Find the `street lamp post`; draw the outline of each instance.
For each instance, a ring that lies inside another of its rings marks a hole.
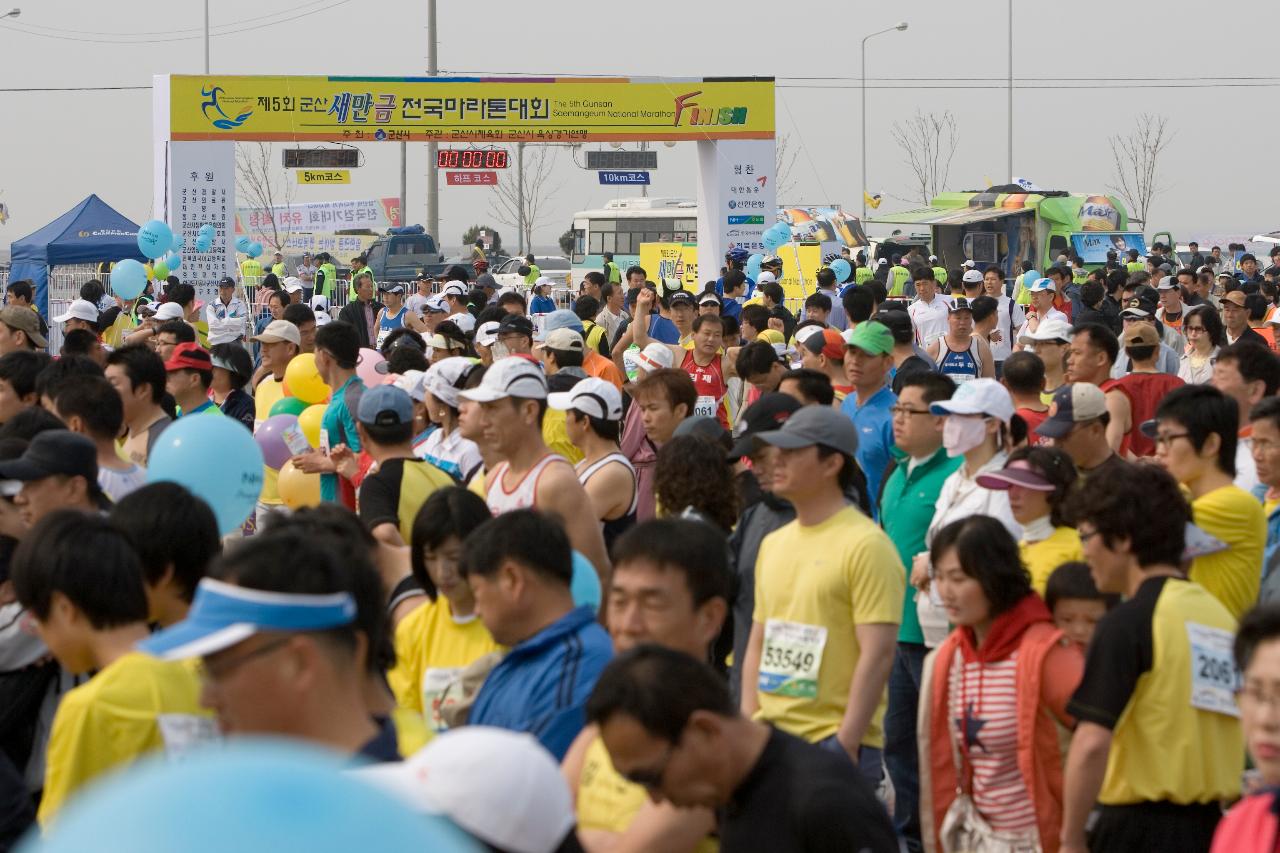
[[[1008,5],[1008,78],[1007,82],[1008,112],[1008,138],[1007,142],[1008,168],[1008,182],[1013,184],[1013,136],[1014,132],[1013,115],[1013,0],[1009,0]]]
[[[866,44],[869,39],[893,31],[905,31],[908,27],[908,23],[904,21],[894,26],[868,35],[862,38],[861,43],[861,111],[862,161],[861,176],[862,218],[865,223],[867,212],[866,199],[867,195],[867,174],[866,163],[867,159],[866,112]]]
[[[13,8],[4,14],[0,15],[0,19],[11,18],[18,18],[21,12],[20,8]]]

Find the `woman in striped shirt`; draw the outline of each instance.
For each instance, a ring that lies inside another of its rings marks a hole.
[[[981,838],[1000,839],[1015,851],[1057,851],[1062,816],[1063,770],[1060,730],[1073,724],[1064,709],[1083,672],[1081,649],[1065,641],[1040,597],[1034,592],[1014,540],[1002,522],[988,516],[976,515],[950,523],[936,534],[931,545],[932,578],[954,630],[925,661],[918,735],[921,760],[921,813],[927,851],[971,850]]]

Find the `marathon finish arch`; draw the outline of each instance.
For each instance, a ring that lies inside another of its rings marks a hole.
[[[184,252],[184,276],[208,293],[223,275],[234,275],[235,142],[364,143],[397,142],[579,144],[601,142],[696,142],[698,146],[698,239],[703,257],[718,258],[735,245],[762,252],[761,235],[776,219],[774,78],[542,78],[458,77],[442,78],[283,76],[159,75],[153,81],[154,216],[167,222],[192,245],[201,224],[213,223],[218,233],[210,253]]]

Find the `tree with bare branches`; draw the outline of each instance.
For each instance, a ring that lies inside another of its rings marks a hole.
[[[904,122],[894,122],[891,135],[904,153],[904,161],[912,171],[921,203],[928,205],[933,197],[946,190],[951,164],[958,145],[958,128],[955,116],[948,110],[940,114],[932,113],[925,114],[917,110],[914,116]]]
[[[1128,206],[1132,219],[1145,226],[1152,199],[1166,188],[1159,181],[1158,172],[1160,156],[1172,140],[1174,133],[1168,132],[1167,117],[1144,114],[1137,117],[1134,129],[1127,135],[1113,134],[1109,139],[1113,157],[1113,182],[1107,188],[1117,194]]]
[[[257,227],[257,233],[272,251],[281,251],[292,232],[292,224],[287,217],[277,217],[275,208],[289,206],[293,201],[295,190],[287,172],[277,165],[278,161],[272,142],[236,143],[236,177],[237,195],[251,207],[262,211],[263,216]]]
[[[523,145],[523,168],[503,170],[490,195],[489,214],[500,223],[516,229],[520,244],[518,251],[523,253],[531,250],[533,232],[539,225],[543,224],[549,212],[549,202],[560,189],[560,184],[552,185],[551,181],[559,149],[556,145]]]
[[[792,171],[799,154],[799,150],[791,150],[789,134],[779,134],[776,138],[776,165],[775,178],[776,196],[779,202],[786,202],[798,183],[792,176]]]

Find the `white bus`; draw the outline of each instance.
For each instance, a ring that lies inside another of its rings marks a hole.
[[[579,282],[586,272],[604,270],[603,252],[612,252],[616,263],[624,275],[627,268],[639,263],[639,244],[646,242],[697,243],[697,202],[689,198],[646,198],[613,199],[604,208],[577,212],[573,218],[574,245],[571,259],[573,282]],[[648,270],[650,278],[656,277],[656,270]]]

